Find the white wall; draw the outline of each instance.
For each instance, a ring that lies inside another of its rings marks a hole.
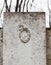
[[[50,9],[51,9],[50,7],[51,7],[50,3],[51,4],[50,2],[51,0],[29,0],[28,9],[29,12],[46,12],[46,27],[49,27],[49,13],[48,6],[48,4]],[[15,8],[16,0],[12,0],[11,12],[16,12],[14,10]],[[0,10],[1,10],[3,6],[4,0],[0,0]],[[0,19],[0,27],[2,27],[3,14],[2,17]],[[10,1],[11,0],[8,0],[8,6]],[[26,12],[26,5],[25,8],[24,12]],[[27,3],[28,0],[25,2]],[[23,1],[24,4],[24,0]],[[33,2],[32,3],[32,1],[33,1]],[[4,9],[5,11],[5,8]],[[21,11],[22,11],[22,10],[21,9]],[[23,4],[22,4],[22,5],[23,5]]]

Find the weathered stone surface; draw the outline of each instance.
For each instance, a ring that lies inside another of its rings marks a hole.
[[[3,65],[3,30],[4,29],[0,28],[0,65]]]
[[[47,51],[47,55],[48,59],[51,59],[51,48],[48,48]]]
[[[51,60],[48,60],[48,61],[47,65],[51,65]]]
[[[51,28],[50,28],[48,29],[47,30],[47,65],[51,65]]]
[[[51,12],[51,0],[23,0],[19,0],[19,5],[21,1],[22,1],[21,10],[21,12],[27,12],[27,8],[28,8],[28,12],[46,12],[46,27],[49,27],[49,9]],[[18,0],[12,0],[11,9],[10,7],[11,11],[11,12],[15,12],[16,1]],[[4,4],[3,5],[4,1],[5,0],[0,0],[0,13],[2,9],[2,8]],[[0,23],[1,21],[0,26],[1,27],[2,27],[3,19],[3,14],[0,19]],[[7,0],[8,4],[7,2],[9,8],[10,4],[10,0]],[[3,9],[4,11],[2,12],[6,12],[5,9],[6,11],[5,5]],[[24,3],[25,1],[25,8],[24,6],[23,8]],[[18,13],[19,11],[19,6],[18,8]],[[24,10],[22,9],[24,8]],[[28,3],[28,1],[29,1],[29,2]],[[28,5],[27,6],[27,4],[28,4]]]
[[[38,13],[4,13],[4,22],[3,37],[3,43],[4,41],[3,48],[3,65],[46,65],[46,35],[45,31],[46,33],[45,26],[45,13],[40,13],[36,12]]]
[[[49,29],[51,28],[47,29],[47,47],[50,48],[51,48],[51,29]]]

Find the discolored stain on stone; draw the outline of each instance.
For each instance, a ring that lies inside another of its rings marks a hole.
[[[30,36],[31,36],[30,32],[28,28],[22,28],[22,29],[19,34],[19,36],[20,40],[24,43],[26,43],[30,40]]]

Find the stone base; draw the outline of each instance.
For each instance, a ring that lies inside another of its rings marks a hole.
[[[3,43],[4,41],[3,48],[3,65],[46,65],[46,34],[45,31],[46,33],[45,26],[46,26],[45,22],[46,24],[45,19],[45,13],[41,12],[43,13],[37,13],[39,12],[35,13],[4,13],[4,22],[3,37]]]

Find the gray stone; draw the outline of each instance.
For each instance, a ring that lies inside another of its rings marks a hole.
[[[43,13],[37,13],[39,12],[35,13],[4,13],[4,22],[3,29],[4,27],[3,32],[3,43],[4,41],[3,48],[3,65],[46,65],[46,32],[45,34],[46,31],[45,26],[46,26],[45,22],[46,24],[45,19],[45,13],[41,12]]]

